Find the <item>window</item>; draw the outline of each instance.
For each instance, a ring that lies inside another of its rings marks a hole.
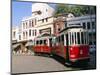
[[[23,30],[25,27],[25,23],[23,23]]]
[[[19,40],[21,40],[21,35],[19,35]]]
[[[23,39],[25,39],[25,32],[23,32]]]
[[[58,38],[58,42],[60,42],[60,35]]]
[[[66,34],[66,46],[67,46],[69,41],[68,38],[68,34]]]
[[[28,27],[26,23],[26,25],[26,30]]]
[[[47,43],[45,39],[44,41],[44,45],[47,45]]]
[[[26,32],[26,39],[27,37],[27,30]]]
[[[34,29],[32,33],[33,33],[33,37],[34,35]]]
[[[44,21],[44,19],[42,19],[42,24]]]
[[[72,33],[72,43],[70,44],[74,44],[74,33]]]
[[[42,40],[40,40],[40,46],[42,44]]]
[[[84,37],[86,37],[85,34],[84,35],[82,31],[81,33],[81,43],[84,44],[84,39],[85,41]]]
[[[92,39],[95,46],[96,44],[96,32],[93,33],[93,38]]]
[[[70,37],[70,46],[71,44],[71,32],[69,33]]]
[[[39,43],[38,39],[36,42],[37,46]]]
[[[13,36],[15,39],[16,36],[16,32],[13,32]]]
[[[46,8],[46,13],[48,11]]]
[[[35,26],[37,22],[35,18]]]
[[[92,45],[92,33],[89,33],[89,45]]]
[[[92,29],[95,29],[95,22],[92,22]]]
[[[60,28],[58,28],[58,31],[60,31]]]
[[[31,30],[29,30],[29,36],[31,36]]]
[[[63,44],[64,46],[64,35],[61,35],[61,41]]]
[[[81,33],[77,32],[77,36],[78,44],[80,44],[80,34]]]
[[[87,29],[90,29],[90,22],[87,22]]]
[[[27,27],[27,21],[26,23],[26,29]]]
[[[67,23],[65,21],[65,27],[67,27]]]
[[[77,41],[76,40],[76,32],[74,32],[75,34],[75,45]]]
[[[84,32],[84,36],[83,34],[84,38],[84,44],[87,44],[87,32]]]
[[[31,27],[31,21],[29,21],[29,27]]]
[[[34,27],[34,23],[32,19],[32,27]]]
[[[46,18],[46,22],[48,22],[48,18]]]
[[[35,31],[35,37],[37,34],[36,29]]]
[[[86,23],[84,21],[83,25],[83,29],[86,29]]]

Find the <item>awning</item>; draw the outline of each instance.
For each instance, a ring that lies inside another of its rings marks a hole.
[[[19,46],[21,45],[19,44],[14,44],[13,46],[12,44],[12,49],[14,49],[18,47]]]
[[[34,45],[33,42],[27,42],[25,46],[33,46]]]

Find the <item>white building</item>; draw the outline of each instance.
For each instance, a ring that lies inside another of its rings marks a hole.
[[[18,31],[19,33],[18,29],[20,29],[16,26],[17,27],[12,27],[12,38],[13,42],[17,42],[18,40]]]
[[[32,16],[36,17],[38,20],[42,19],[53,16],[53,15],[55,12],[54,8],[53,8],[46,3],[36,3],[32,4]]]
[[[32,5],[32,16],[25,18],[21,21],[21,23],[19,35],[19,40],[17,40],[21,42],[22,41],[34,40],[34,38],[40,34],[41,32],[42,34],[43,29],[47,29],[52,31],[53,34],[53,24],[52,26],[53,22],[53,18],[50,17],[53,16],[54,12],[55,12],[54,9],[47,4],[43,3],[35,3],[33,4]]]

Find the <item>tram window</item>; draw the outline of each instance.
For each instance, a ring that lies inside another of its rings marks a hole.
[[[66,34],[66,47],[68,44],[68,40],[69,42],[68,38],[68,34]]]
[[[88,43],[87,42],[86,39],[87,41],[86,36],[86,32],[84,32],[84,44]]]
[[[46,43],[46,40],[44,40],[44,45],[48,45]]]
[[[94,45],[96,45],[96,41],[94,41]]]
[[[71,32],[69,33],[70,37],[70,46],[71,44]]]
[[[60,35],[58,38],[58,42],[60,42]]]
[[[77,36],[78,44],[80,44],[80,34],[81,33],[77,32]]]
[[[74,44],[74,33],[72,33],[72,44]]]
[[[85,34],[83,36],[83,32],[81,32],[81,41],[83,45],[84,43],[84,42],[85,38],[84,40]]]
[[[77,40],[76,39],[76,31],[75,34],[75,45]]]
[[[95,22],[92,22],[92,29],[95,29]]]
[[[90,29],[90,22],[87,22],[87,29]]]
[[[87,28],[86,27],[86,23],[84,21],[83,25],[83,29]]]
[[[89,44],[90,45],[92,45],[92,41],[90,39]]]
[[[64,35],[61,35],[61,41],[63,44],[64,46]]]
[[[84,40],[85,38],[85,44],[87,44],[88,37],[87,36],[87,32],[84,32],[85,36]]]
[[[36,41],[36,44],[39,44],[39,41]]]
[[[92,38],[92,33],[89,33],[89,45],[92,45],[92,39],[91,36]]]
[[[56,37],[56,45],[58,45],[58,37]]]
[[[40,46],[42,44],[42,40],[40,40]]]

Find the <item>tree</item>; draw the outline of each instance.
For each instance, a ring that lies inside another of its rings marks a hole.
[[[62,4],[58,4],[57,6],[55,15],[64,14],[64,13],[69,14],[67,13],[72,13],[76,16],[80,16],[88,14],[96,14],[96,7],[95,6],[91,6],[83,5],[85,6],[81,5],[68,5]]]

